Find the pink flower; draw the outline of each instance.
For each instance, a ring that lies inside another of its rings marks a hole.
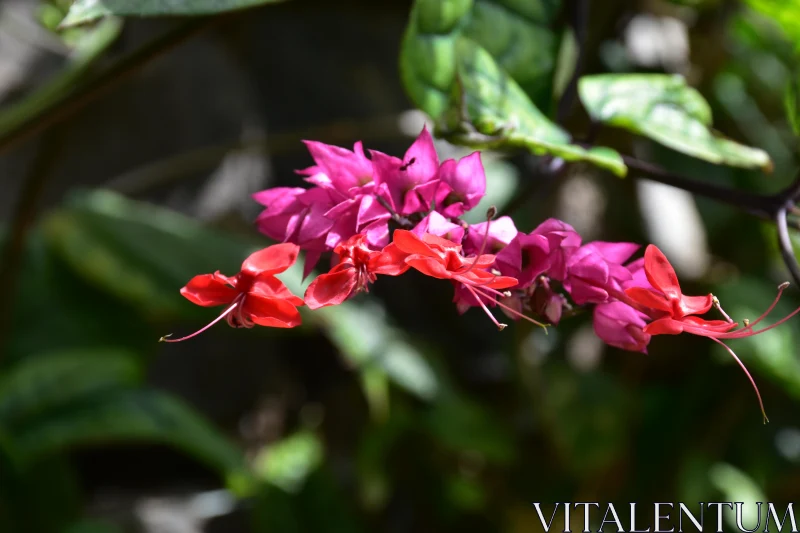
[[[451,222],[445,218],[437,211],[433,211],[416,225],[411,231],[420,238],[426,233],[445,238],[450,240],[457,244],[461,243],[464,236],[465,231],[463,227],[457,224]]]
[[[595,306],[593,313],[593,325],[596,335],[608,345],[626,350],[647,353],[647,346],[650,341],[651,335],[644,333],[643,330],[646,325],[647,316],[624,303],[619,301],[612,301]]]
[[[532,233],[528,235],[520,233],[496,255],[495,267],[504,275],[519,279],[519,288],[525,288],[531,285],[537,277],[548,271],[551,265],[550,252],[550,243],[547,237]]]
[[[439,169],[438,175],[440,182],[438,191],[436,195],[436,209],[448,217],[459,217],[469,210],[476,206],[485,194],[486,186],[486,178],[479,152],[475,152],[457,161],[450,159],[445,161]]]
[[[548,274],[550,277],[559,281],[563,281],[566,276],[566,267],[569,257],[581,246],[581,238],[571,225],[557,219],[552,218],[546,220],[537,227],[530,235],[541,235],[547,239],[549,246],[549,261]]]
[[[574,302],[579,305],[590,303],[605,303],[609,298],[609,291],[621,291],[623,283],[631,280],[633,276],[630,270],[622,265],[640,246],[634,243],[596,241],[583,246],[569,256],[567,262],[566,275],[563,281],[564,287],[570,294]]]
[[[326,190],[320,188],[307,190],[300,188],[277,187],[253,194],[254,199],[267,207],[256,220],[259,231],[278,241],[294,243],[307,251],[304,268],[304,276],[308,274],[315,266],[323,252],[329,249],[326,243],[327,235],[335,223],[324,215],[332,206],[332,202]]]
[[[373,166],[371,161],[365,156],[361,141],[355,143],[353,151],[315,141],[304,141],[316,164],[316,165],[297,172],[300,174],[309,176],[306,181],[323,188],[330,189],[341,195],[340,199],[349,198],[364,191],[359,190],[365,187],[372,188],[373,178]]]
[[[421,212],[428,212],[434,202],[438,185],[439,161],[432,138],[426,127],[406,153],[402,160],[376,151],[371,151],[377,193],[383,195],[395,213],[403,216]]]
[[[504,248],[510,244],[519,233],[512,219],[506,215],[495,220],[488,222],[483,222],[478,224],[470,225],[464,244],[464,249],[466,253],[479,253],[483,246],[485,253],[497,254]],[[484,238],[486,242],[484,246]]]

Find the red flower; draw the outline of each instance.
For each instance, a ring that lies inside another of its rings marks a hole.
[[[488,299],[514,315],[528,320],[538,325],[542,325],[501,302],[495,300],[497,296],[505,297],[508,295],[498,291],[518,285],[518,279],[511,277],[498,275],[487,270],[495,263],[495,255],[488,254],[466,257],[462,254],[461,245],[440,237],[426,233],[420,237],[409,231],[396,229],[393,236],[393,243],[398,250],[406,254],[405,263],[424,274],[439,279],[448,279],[464,287],[475,299],[500,330],[507,326],[498,322],[485,305],[484,299]]]
[[[225,317],[231,327],[244,327],[249,328],[255,325],[283,328],[291,328],[301,324],[301,317],[296,307],[304,304],[302,299],[292,294],[288,289],[275,275],[288,269],[297,259],[299,246],[289,243],[284,243],[271,246],[254,253],[243,262],[240,273],[232,277],[228,277],[218,272],[195,276],[180,291],[183,296],[195,304],[205,307],[227,305],[226,309],[213,321],[196,332],[179,339],[169,339],[169,334],[159,340],[166,342],[179,342],[198,335]]]
[[[313,309],[340,304],[352,295],[362,291],[368,292],[368,284],[374,282],[378,274],[398,276],[410,268],[403,261],[405,254],[399,251],[394,244],[389,244],[381,251],[371,250],[367,244],[367,237],[362,234],[357,234],[338,244],[333,251],[339,256],[339,263],[327,273],[319,275],[309,286],[304,297],[309,308]]]
[[[753,327],[767,317],[777,304],[783,292],[789,286],[788,282],[779,286],[776,298],[766,311],[753,322],[744,321],[744,327],[737,329],[739,324],[731,320],[722,310],[716,298],[712,295],[692,297],[683,295],[674,269],[660,250],[652,244],[646,249],[644,267],[647,278],[655,290],[635,287],[626,289],[625,294],[634,306],[650,315],[654,320],[643,328],[643,332],[650,335],[687,333],[709,338],[721,345],[731,354],[747,376],[756,393],[766,423],[767,419],[759,391],[751,375],[739,358],[721,339],[733,339],[749,337],[765,332],[785,322],[799,312],[799,308],[775,323],[755,331]],[[724,316],[726,320],[707,320],[694,315],[707,313],[712,307],[716,307]]]

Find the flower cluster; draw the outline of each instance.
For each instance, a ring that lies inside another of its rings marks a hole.
[[[594,331],[607,345],[645,353],[653,335],[687,333],[707,337],[724,346],[743,368],[754,387],[763,413],[760,393],[746,368],[723,340],[747,337],[769,330],[794,316],[800,309],[767,328],[752,329],[771,312],[788,283],[781,286],[775,301],[761,317],[741,328],[726,315],[713,295],[687,296],[682,293],[675,271],[659,249],[649,244],[642,258],[630,261],[641,246],[633,243],[596,241],[585,243],[572,226],[555,218],[546,220],[528,234],[518,230],[510,216],[495,217],[495,208],[490,208],[485,222],[470,224],[459,218],[479,203],[486,190],[486,179],[479,152],[440,163],[430,134],[424,129],[402,159],[371,150],[368,158],[360,141],[350,150],[317,142],[305,142],[316,164],[299,172],[311,188],[277,187],[253,195],[265,208],[256,221],[261,233],[282,242],[250,255],[234,278],[217,273],[196,276],[180,292],[198,306],[227,306],[220,316],[205,328],[182,339],[161,338],[170,343],[191,338],[225,317],[232,327],[270,326],[288,328],[302,323],[297,307],[304,304],[311,309],[337,305],[368,288],[380,275],[397,276],[411,270],[452,283],[455,307],[460,314],[479,306],[499,329],[506,328],[490,310],[496,308],[513,320],[524,319],[543,327],[554,325],[577,307],[591,306]],[[294,295],[274,276],[292,266],[302,249],[305,253],[304,277],[308,276],[326,252],[332,252],[332,268],[311,281],[302,299]],[[700,317],[715,308],[725,319],[709,320]]]

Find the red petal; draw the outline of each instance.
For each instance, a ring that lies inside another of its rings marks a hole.
[[[183,296],[196,305],[207,307],[230,304],[239,295],[238,291],[227,284],[228,278],[211,274],[197,275],[189,281],[180,291]]]
[[[657,293],[651,290],[639,287],[633,287],[625,290],[625,294],[633,301],[645,307],[670,313],[672,313],[672,307],[668,302],[663,295]]]
[[[413,254],[422,255],[430,257],[434,257],[438,255],[425,243],[409,230],[394,230],[393,237],[393,242],[400,251],[409,254]]]
[[[397,276],[406,272],[410,267],[404,262],[408,254],[400,250],[395,243],[389,243],[381,252],[371,255],[368,266],[368,271],[371,273],[384,275]]]
[[[656,320],[648,324],[642,329],[643,333],[651,335],[667,334],[668,335],[676,335],[682,333],[684,329],[682,322],[671,318],[672,317],[665,317]]]
[[[354,268],[347,268],[339,271],[320,275],[311,283],[305,293],[304,297],[307,306],[311,309],[317,309],[322,307],[341,304],[352,292],[356,284],[356,272]]]
[[[452,279],[453,273],[447,270],[441,262],[435,259],[418,255],[414,255],[406,259],[406,263],[424,274],[439,279]]]
[[[290,304],[301,307],[304,303],[302,299],[296,296],[277,278],[273,276],[261,276],[252,286],[247,295],[253,294],[258,297],[287,300]]]
[[[473,270],[463,275],[455,275],[453,278],[463,283],[472,284],[481,287],[486,287],[498,290],[513,287],[519,284],[518,279],[507,276],[498,276],[483,270]]]
[[[299,312],[293,304],[286,300],[266,297],[255,293],[248,293],[244,300],[242,311],[253,323],[264,326],[283,328],[291,328],[301,324],[301,317]]]
[[[282,272],[289,268],[296,261],[299,251],[299,247],[291,243],[281,243],[265,248],[252,254],[243,262],[241,272],[245,274],[256,276],[263,274],[271,275]]]
[[[713,305],[713,296],[709,294],[705,296],[682,296],[680,305],[684,315],[706,314]]]
[[[676,273],[664,254],[654,245],[650,244],[647,248],[644,255],[645,261],[645,270],[646,276],[651,285],[670,299],[676,299],[681,297],[681,291]]]
[[[701,328],[710,332],[721,333],[727,332],[739,325],[735,322],[729,322],[725,320],[705,320],[699,317],[691,316],[683,319],[683,322],[693,327]]]
[[[461,248],[461,245],[443,237],[442,237],[428,233],[424,233],[422,236],[422,241],[431,246],[439,249],[444,252],[449,249],[452,249],[460,252]]]

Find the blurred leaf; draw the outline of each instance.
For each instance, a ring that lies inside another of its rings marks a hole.
[[[742,502],[742,525],[746,528],[751,528],[757,523],[756,528],[760,527],[762,514],[756,504],[758,502],[765,502],[769,500],[752,478],[742,471],[729,464],[720,463],[712,466],[709,472],[709,477],[712,483],[724,496],[723,501],[732,502]],[[724,514],[731,530],[739,530],[737,525],[735,509]],[[762,513],[766,513],[766,509],[762,509]]]
[[[268,446],[261,450],[254,460],[253,467],[260,478],[289,493],[296,493],[302,488],[306,479],[322,462],[324,452],[322,444],[318,437],[311,431],[302,431]]]
[[[750,8],[771,19],[782,29],[788,39],[797,46],[800,45],[800,0],[783,0],[779,1],[771,0],[745,0],[745,2]]]
[[[255,522],[254,531],[266,533],[297,533],[314,532],[337,533],[358,533],[363,530],[359,525],[350,506],[346,493],[339,482],[323,467],[312,471],[297,494],[289,494],[271,484],[265,485],[264,490],[258,495],[253,509]]]
[[[123,346],[140,354],[148,353],[158,346],[153,340],[157,337],[142,315],[130,306],[91,285],[71,271],[67,265],[49,249],[39,227],[32,229],[27,239],[20,272],[14,291],[14,310],[10,337],[7,346],[7,355],[3,362],[9,364],[35,354],[73,349],[84,350],[105,349]],[[0,236],[0,246],[4,240]]]
[[[129,387],[140,380],[139,366],[133,354],[120,350],[73,350],[33,356],[23,361],[4,374],[0,376],[0,426],[10,428],[49,411],[63,410],[71,403],[88,399],[107,392]]]
[[[49,414],[17,428],[14,434],[14,441],[29,460],[51,453],[62,452],[73,447],[123,441],[142,441],[167,444],[187,453],[223,473],[237,475],[243,470],[243,457],[238,449],[184,403],[163,393],[152,390],[132,390],[107,394],[103,398]]]
[[[0,136],[16,128],[34,117],[42,110],[52,104],[71,90],[92,64],[100,55],[119,35],[122,25],[118,19],[110,18],[92,28],[82,32],[78,37],[68,62],[60,73],[20,101],[0,109]]]
[[[700,93],[687,85],[683,76],[654,74],[606,74],[581,77],[579,84],[579,94],[593,120],[622,128],[648,137],[675,150],[713,163],[750,168],[760,168],[769,172],[772,168],[772,162],[768,154],[762,150],[745,146],[714,134],[710,129],[712,120],[710,107]]]
[[[573,370],[559,365],[553,365],[547,368],[546,381],[546,415],[548,419],[549,434],[563,458],[575,472],[594,472],[608,467],[624,450],[624,443],[627,433],[626,397],[616,377],[595,373],[577,373]]]
[[[796,353],[797,339],[792,326],[788,324],[784,327],[778,327],[755,336],[731,341],[727,343],[747,366],[782,386],[786,391],[796,398],[800,398],[800,361]],[[775,296],[777,289],[775,285],[763,280],[751,278],[745,278],[720,286],[715,292],[725,310],[733,320],[740,322],[746,317],[753,321],[768,308]],[[757,327],[757,329],[788,315],[796,306],[788,301],[791,296],[791,287],[773,310],[769,319]],[[729,354],[721,347],[714,347],[721,360],[733,362]],[[742,386],[747,386],[743,376]]]
[[[477,453],[490,462],[503,465],[509,464],[514,460],[515,454],[513,435],[501,422],[481,405],[454,394],[448,394],[435,403],[425,419],[425,427],[439,442],[456,451]]]
[[[75,0],[61,26],[65,27],[85,23],[101,17],[110,15],[129,16],[200,15],[210,14],[247,8],[277,2],[282,0]]]
[[[587,150],[571,143],[570,135],[546,117],[537,105],[549,108],[552,101],[552,81],[558,49],[558,41],[550,28],[556,18],[560,2],[507,0],[498,3],[484,0],[416,0],[401,48],[400,67],[404,85],[413,102],[437,121],[437,134],[454,143],[482,149],[508,147],[524,148],[537,155],[550,154],[568,161],[588,160],[621,176],[627,172],[619,154],[609,148]]]
[[[438,393],[438,382],[436,374],[420,352],[408,341],[400,330],[388,324],[385,309],[375,300],[362,299],[347,301],[335,307],[322,308],[309,313],[302,307],[304,323],[316,324],[323,329],[345,359],[353,368],[364,371],[370,368],[380,369],[397,385],[425,400],[432,400]],[[280,277],[294,294],[303,294],[302,268],[299,261]],[[312,273],[309,278],[314,278],[317,273]]]
[[[784,102],[787,119],[795,135],[800,137],[800,100],[799,96],[800,88],[800,80],[798,80],[797,76],[793,76],[790,80],[786,88],[785,93]]]
[[[48,243],[80,274],[91,283],[138,307],[148,316],[197,316],[198,309],[183,298],[178,291],[195,275],[219,270],[225,273],[237,273],[242,262],[253,249],[255,242],[213,230],[196,221],[172,211],[141,202],[132,201],[110,191],[99,191],[76,193],[67,207],[51,213],[42,223]]]
[[[63,533],[123,533],[123,530],[119,527],[109,522],[92,519],[85,519],[63,530]]]

